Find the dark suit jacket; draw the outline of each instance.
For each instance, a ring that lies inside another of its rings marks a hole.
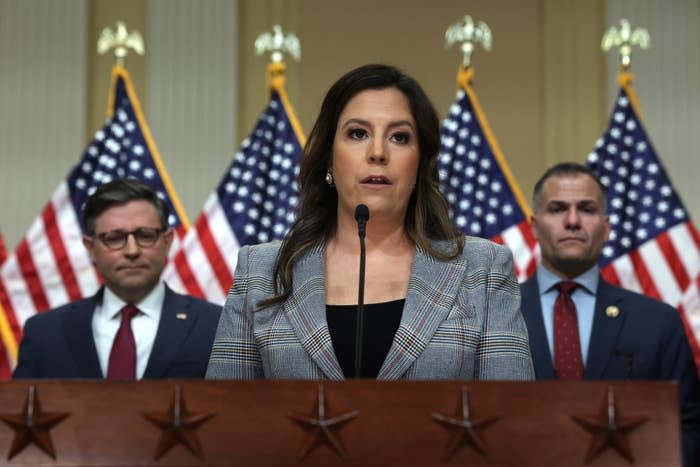
[[[698,374],[680,315],[673,307],[645,296],[611,285],[600,278],[596,298],[592,332],[584,374],[585,380],[615,380],[628,379],[651,380],[674,380],[678,381],[683,437],[684,465],[689,466],[700,466],[700,385],[698,381]],[[555,375],[543,320],[536,275],[521,285],[522,312],[527,326],[536,379],[553,379]],[[618,307],[620,312],[617,317],[608,317],[604,311],[611,305]]]
[[[34,316],[27,320],[24,327],[24,335],[20,345],[17,367],[14,371],[13,378],[103,378],[94,342],[92,330],[92,318],[96,305],[102,301],[102,288],[95,295]],[[204,378],[220,313],[219,306],[189,296],[177,294],[166,286],[163,308],[152,350],[143,378]],[[178,319],[177,314],[185,314],[187,319]]]

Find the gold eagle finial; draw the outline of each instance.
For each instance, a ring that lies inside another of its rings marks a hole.
[[[267,52],[271,52],[271,62],[275,63],[279,63],[283,62],[284,54],[288,53],[298,62],[301,57],[301,48],[299,40],[295,34],[291,33],[285,35],[280,25],[273,25],[273,32],[267,32],[259,35],[256,39],[254,44],[257,55],[262,55]]]
[[[107,53],[110,49],[114,49],[114,54],[119,65],[123,65],[124,58],[128,55],[130,48],[140,55],[144,55],[145,51],[144,46],[144,42],[141,34],[137,31],[128,32],[126,26],[122,21],[117,21],[114,31],[109,27],[105,27],[100,34],[97,44],[97,50],[100,55]]]
[[[648,49],[650,45],[650,37],[647,30],[639,27],[632,29],[630,22],[626,19],[620,19],[619,27],[613,26],[607,31],[602,38],[601,47],[604,52],[608,52],[613,47],[619,47],[620,61],[622,69],[626,69],[630,68],[632,49],[633,46],[638,46],[642,49]]]
[[[461,42],[461,48],[463,55],[463,67],[466,68],[470,67],[471,56],[477,43],[481,43],[485,50],[490,51],[492,44],[492,34],[490,29],[487,24],[480,20],[475,24],[470,15],[465,15],[462,20],[451,25],[447,30],[445,34],[445,40],[446,48],[449,48],[452,44]]]

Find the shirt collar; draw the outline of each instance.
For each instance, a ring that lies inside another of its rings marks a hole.
[[[599,270],[596,264],[593,267],[573,279],[573,281],[583,288],[590,294],[595,295],[599,280]],[[541,264],[537,269],[537,279],[540,289],[540,295],[549,292],[557,283],[562,281],[562,278]]]
[[[165,284],[160,280],[158,283],[144,299],[135,304],[141,313],[155,319],[159,318],[165,297]],[[107,287],[104,287],[103,299],[100,313],[109,319],[120,319],[119,314],[121,310],[127,303],[120,298]]]

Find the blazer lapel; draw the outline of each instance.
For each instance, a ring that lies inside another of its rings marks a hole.
[[[527,326],[531,353],[534,366],[536,379],[554,379],[555,375],[552,356],[550,351],[542,313],[542,309],[539,294],[539,288],[535,274],[528,280],[521,285],[521,310]]]
[[[438,327],[446,318],[453,307],[466,267],[465,262],[457,260],[449,263],[437,262],[420,248],[416,247],[407,294],[401,321],[393,340],[392,345],[378,374],[378,379],[398,380],[414,362],[427,345]]]
[[[72,304],[70,309],[62,316],[62,321],[63,331],[69,348],[78,370],[78,377],[83,378],[104,378],[99,362],[93,336],[92,327],[92,318],[95,308],[101,301],[103,290],[101,287],[98,292],[92,297]]]
[[[626,318],[626,314],[620,303],[622,298],[615,289],[605,282],[601,276],[597,290],[593,324],[587,362],[585,368],[584,379],[602,379],[604,373],[610,359],[614,354],[618,335]],[[619,313],[614,316],[607,316],[606,309],[611,306],[616,306]]]
[[[186,297],[176,294],[166,285],[165,296],[157,332],[147,366],[143,376],[144,379],[159,378],[163,376],[180,349],[182,344],[197,320],[197,314],[189,312],[190,303]]]
[[[323,243],[320,243],[297,262],[293,271],[294,280],[291,294],[284,304],[282,311],[289,321],[303,347],[327,378],[337,380],[345,379],[343,373],[334,351],[326,319]]]

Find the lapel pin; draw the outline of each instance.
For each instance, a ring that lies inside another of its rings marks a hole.
[[[177,319],[182,320],[186,320],[187,318],[187,314],[185,313],[177,313],[176,316]]]
[[[606,316],[610,317],[611,318],[615,318],[619,315],[620,311],[618,307],[616,306],[610,305],[612,306],[608,306],[605,310]]]

